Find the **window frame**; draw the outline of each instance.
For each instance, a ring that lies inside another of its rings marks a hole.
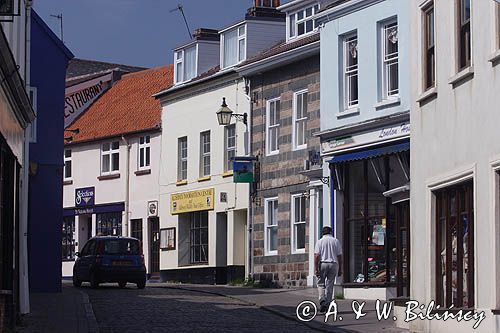
[[[317,30],[317,26],[314,17],[320,10],[322,5],[318,2],[308,6],[295,11],[287,16],[286,25],[287,23],[287,40],[292,40],[304,37],[313,33]],[[304,33],[299,35],[298,30],[299,24],[304,24]],[[307,23],[312,20],[312,25],[313,27],[311,31],[307,32]],[[312,9],[311,10],[312,15],[306,16],[308,9]],[[298,19],[299,13],[302,13],[302,19]],[[292,23],[293,25],[293,36],[292,33]]]
[[[117,174],[120,172],[120,142],[118,141],[110,141],[101,144],[101,174],[102,176],[106,175],[110,175]],[[108,167],[109,167],[108,171],[104,171],[103,167],[104,167],[105,163],[104,162],[104,158],[105,156],[109,156],[109,162]],[[118,162],[117,169],[113,169],[113,157],[114,155],[118,155]],[[104,145],[109,145],[109,150],[104,150]],[[113,145],[117,142],[118,146],[117,148],[113,148]]]
[[[247,56],[247,24],[241,24],[223,32],[221,37],[220,56],[221,69],[231,68],[235,66],[246,60]],[[225,46],[226,44],[226,34],[230,33],[236,31],[236,57],[235,62],[230,64],[226,64]],[[243,41],[244,48],[243,52],[244,56],[242,60],[240,60],[241,51],[240,46],[241,46],[240,42]],[[240,35],[240,29],[242,28],[244,29],[244,33]]]
[[[178,138],[178,146],[177,167],[177,180],[179,181],[183,181],[187,180],[188,172],[188,140],[187,136],[183,136]],[[182,151],[183,151],[182,143],[185,142],[185,150],[186,154],[184,158],[182,155]],[[185,164],[185,170],[183,167],[184,162]],[[185,177],[184,175],[185,172]]]
[[[175,84],[183,83],[191,80],[197,76],[198,70],[198,44],[193,44],[195,45],[190,45],[183,48],[174,52],[174,76]],[[195,71],[193,77],[186,79],[185,77],[186,59],[185,54],[187,49],[194,49],[195,55],[195,65],[194,63]],[[178,68],[178,64],[181,64],[180,80],[178,76],[179,73]],[[180,58],[177,57],[178,54],[182,54]]]
[[[167,251],[176,250],[176,228],[174,227],[170,227],[168,228],[164,228],[160,229],[160,249],[164,251]],[[169,246],[168,240],[172,235],[173,241],[173,245]]]
[[[200,133],[200,146],[199,173],[200,177],[207,177],[211,175],[211,131],[207,130]],[[208,151],[205,151],[207,145],[208,147]],[[208,164],[206,164],[206,159],[208,159]],[[208,141],[204,140],[208,137]]]
[[[381,41],[380,39],[382,53],[381,60],[382,93],[382,99],[385,100],[397,99],[400,95],[399,68],[399,36],[396,42],[397,46],[397,52],[389,54],[387,52],[388,35],[387,34],[388,30],[395,26],[398,35],[399,33],[399,26],[397,18],[395,18],[385,21],[380,24],[380,31]],[[397,67],[397,71],[398,75],[397,80],[397,89],[394,89],[395,93],[391,93],[389,89],[390,83],[390,67],[395,64]],[[358,92],[358,98],[359,96],[359,90]],[[359,84],[359,77],[358,82]]]
[[[151,136],[149,135],[146,135],[139,137],[138,144],[138,170],[150,170],[151,168]],[[144,164],[145,165],[141,166],[141,158],[143,158]],[[148,151],[149,153],[149,164],[147,158],[148,156]],[[141,140],[143,141],[141,144]]]
[[[308,109],[308,89],[304,89],[293,93],[292,128],[292,134],[293,150],[301,150],[307,148],[307,131]],[[299,96],[302,96],[303,100],[305,98],[306,111],[303,110],[303,118],[297,118],[298,104],[298,100],[297,102]],[[299,122],[304,122],[304,135],[303,133],[304,142],[299,145],[297,141],[298,139],[297,131]]]
[[[131,219],[130,222],[131,227],[130,228],[130,236],[139,240],[141,245],[142,243],[143,245],[143,221],[142,217],[137,219]]]
[[[105,236],[109,235],[113,236],[122,236],[123,222],[122,212],[111,212],[109,213],[100,213],[96,214],[96,234]],[[107,234],[102,232],[105,231],[113,230],[113,228],[116,228],[117,234],[115,235],[113,233]]]
[[[456,49],[457,55],[457,72],[461,71],[472,66],[472,35],[471,31],[472,23],[472,0],[456,0],[456,37],[457,45]],[[470,11],[468,20],[464,21],[463,19],[464,13],[464,1],[469,1]]]
[[[276,98],[270,99],[266,101],[266,156],[270,156],[279,154],[279,147],[280,125],[281,101],[280,97]],[[271,150],[270,137],[271,129],[277,129],[276,138],[276,150]],[[270,108],[272,103],[276,104],[275,105],[275,112],[277,115],[276,123],[272,125],[270,123]],[[280,110],[276,113],[276,105],[279,105]]]
[[[279,227],[279,204],[278,197],[272,197],[268,198],[265,198],[264,203],[265,201],[264,212],[264,252],[265,256],[270,256],[278,254],[278,247],[276,250],[270,250],[270,237],[269,232],[271,228],[276,228],[278,231],[276,234],[278,238],[278,246],[279,248],[279,235],[278,237]],[[269,209],[269,202],[276,202],[277,211],[275,224],[270,225],[268,217]]]
[[[343,90],[343,104],[344,112],[358,108],[359,104],[359,48],[358,50],[359,43],[357,31],[343,36],[342,40],[343,54],[343,66],[342,70]],[[352,65],[348,70],[348,54],[349,50],[347,45],[354,40],[356,43],[356,65]],[[357,100],[351,100],[349,85],[351,77],[356,77],[357,93]]]
[[[423,64],[422,68],[423,84],[423,90],[426,91],[435,87],[436,87],[436,79],[437,75],[436,66],[436,28],[435,30],[436,22],[434,0],[432,0],[423,7],[421,12],[422,16],[422,38]],[[430,29],[431,29],[430,16],[431,11],[432,13],[432,35]],[[430,41],[430,36],[432,36],[432,45]]]
[[[307,240],[306,234],[307,224],[307,198],[301,193],[296,194],[292,194],[291,197],[290,221],[291,223],[291,240],[292,254],[306,253],[305,252]],[[304,211],[305,209],[304,216],[305,220],[297,222],[295,221],[296,215],[295,217],[296,199],[304,200]],[[297,233],[296,229],[299,224],[304,224],[304,248],[298,249],[297,246]]]
[[[225,126],[224,131],[224,172],[229,172],[233,170],[233,165],[230,157],[230,153],[228,152],[234,152],[234,156],[238,155],[237,154],[237,141],[236,124],[232,124]],[[230,137],[228,133],[230,129],[234,129],[234,146],[229,146],[229,141]]]
[[[210,240],[209,231],[210,233],[208,211],[202,211],[200,212],[194,212],[190,213],[191,216],[189,230],[189,235],[190,261],[189,261],[191,265],[207,265],[210,259],[209,256],[209,244]],[[193,237],[196,235],[195,230],[199,231],[200,238],[199,243],[193,243]],[[201,235],[202,228],[206,230],[207,242],[204,244]],[[200,253],[200,260],[196,261],[196,257],[192,257],[198,246]],[[206,214],[206,226],[202,226],[202,214]],[[206,252],[205,254],[206,260],[201,260],[201,254],[203,251],[204,247],[206,247]],[[196,223],[195,218],[197,215],[199,219],[199,227],[194,226],[192,225]]]
[[[76,257],[75,252],[76,254],[75,230],[75,216],[67,216],[63,218],[62,229],[62,251],[61,253],[62,257],[62,261],[74,261]],[[64,255],[66,253],[70,253],[69,257]],[[68,241],[68,236],[71,235],[70,241]],[[69,228],[67,227],[69,223]]]
[[[72,153],[73,153],[72,149],[64,149],[64,154],[63,158],[64,162],[63,176],[65,181],[71,180],[73,179],[72,174],[73,176],[72,159]],[[69,163],[70,176],[68,178],[67,173],[67,163]],[[69,157],[67,156],[66,152],[69,152]]]

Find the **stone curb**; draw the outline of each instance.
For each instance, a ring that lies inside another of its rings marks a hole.
[[[89,298],[88,294],[82,291],[79,292],[82,294],[82,302],[84,306],[88,327],[88,332],[91,333],[99,333],[99,329],[93,308]]]

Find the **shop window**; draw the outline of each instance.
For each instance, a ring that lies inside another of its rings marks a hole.
[[[355,35],[350,35],[344,38],[343,45],[344,63],[343,70],[344,82],[343,86],[344,86],[343,93],[345,102],[344,108],[347,109],[353,108],[357,106],[359,101],[358,94],[358,55],[359,57],[358,48],[358,39],[357,34],[353,34]]]
[[[266,119],[266,137],[267,155],[271,155],[279,153],[279,146],[280,108],[280,99],[274,99],[267,102]]]
[[[70,180],[72,177],[72,150],[70,149],[65,149],[64,154],[64,179],[66,180]]]
[[[132,219],[131,222],[131,237],[135,238],[142,242],[143,240],[142,220],[143,219]]]
[[[306,232],[306,197],[300,193],[296,195],[292,195],[291,200],[292,207],[291,208],[292,232],[292,252],[299,252],[297,253],[305,252]]]
[[[187,137],[183,137],[178,139],[178,179],[179,181],[186,180],[187,178],[188,155],[187,138]]]
[[[208,263],[208,220],[208,214],[205,210],[205,212],[199,212],[191,213],[190,232],[190,263],[193,264]]]
[[[75,260],[75,220],[73,215],[69,217],[64,217],[62,225],[62,260],[66,261]]]
[[[265,200],[265,255],[276,255],[278,252],[278,198],[269,198]]]
[[[150,169],[151,149],[150,140],[150,136],[141,136],[139,139],[138,169],[141,170]]]
[[[294,149],[303,149],[307,148],[307,122],[308,100],[308,94],[307,90],[294,93],[293,128],[293,137]]]
[[[474,213],[473,190],[473,181],[463,183],[434,192],[436,205],[436,301],[440,306],[448,308],[452,305],[456,308],[474,308]]]
[[[197,69],[196,58],[197,46],[195,45],[175,52],[174,59],[175,83],[181,83],[190,80],[196,76]]]
[[[207,131],[200,134],[200,176],[202,177],[206,176],[210,176],[211,170],[211,144],[210,131]]]
[[[122,236],[122,212],[116,212],[114,213],[107,213],[97,214],[97,235],[102,236]]]
[[[435,86],[436,75],[435,50],[435,26],[434,7],[434,3],[430,1],[430,4],[423,9],[423,23],[424,29],[423,33],[424,59],[424,86],[425,90],[426,90]]]
[[[223,68],[230,67],[246,59],[246,27],[247,26],[243,25],[223,33],[222,38],[222,51],[223,49],[222,60]]]
[[[461,70],[471,65],[471,0],[457,0],[458,26],[457,24],[458,46],[458,70]]]
[[[160,232],[160,248],[163,250],[175,250],[176,248],[176,232],[175,228],[167,228],[165,229],[161,229]]]
[[[383,88],[383,98],[388,99],[399,95],[399,73],[398,69],[399,65],[398,34],[398,26],[397,22],[391,22],[382,25],[382,41],[381,45],[383,52],[382,66]]]
[[[304,8],[288,16],[288,39],[293,39],[297,37],[309,34],[316,30],[316,26],[313,17],[319,10],[319,4]]]
[[[102,144],[101,149],[101,174],[104,175],[114,173],[119,170],[119,141],[114,141],[114,142]]]
[[[224,171],[227,172],[233,170],[233,165],[232,160],[236,155],[236,126],[237,125],[233,124],[225,127],[225,159]]]

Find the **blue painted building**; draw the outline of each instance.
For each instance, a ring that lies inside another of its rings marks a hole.
[[[330,220],[344,248],[344,273],[341,281],[336,282],[342,286],[345,298],[376,299],[388,299],[398,296],[408,296],[409,276],[408,249],[409,233],[409,139],[410,81],[409,70],[410,18],[409,1],[391,0],[353,0],[349,1],[334,1],[316,16],[317,22],[321,27],[321,150],[324,163],[323,175],[330,178],[330,189],[326,188],[324,204],[325,222]]]
[[[72,54],[36,13],[32,10],[31,35],[31,76],[29,84],[30,96],[37,116],[32,128],[30,142],[30,160],[28,234],[29,279],[30,290],[36,292],[58,292],[61,288],[61,228],[63,211],[62,194],[64,135],[64,104],[66,71],[69,60],[73,58]]]

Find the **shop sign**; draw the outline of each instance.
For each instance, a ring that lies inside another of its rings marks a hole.
[[[75,207],[78,208],[85,208],[94,206],[95,202],[95,187],[88,187],[86,188],[80,188],[75,190]]]
[[[254,181],[253,162],[251,161],[234,161],[233,164],[233,179],[234,183],[251,183]]]
[[[0,0],[0,15],[6,15],[4,16],[14,15],[14,0]]]
[[[214,187],[209,189],[205,189],[181,193],[172,194],[171,196],[170,211],[172,215],[175,215],[184,213],[200,211],[213,210],[214,208],[214,195],[215,191]]]
[[[322,154],[325,154],[352,147],[385,141],[401,137],[410,136],[410,124],[403,123],[398,125],[379,129],[375,131],[344,137],[338,138],[328,141],[323,142],[321,147],[322,149]]]
[[[148,217],[154,217],[158,216],[158,201],[152,201],[148,202]]]

